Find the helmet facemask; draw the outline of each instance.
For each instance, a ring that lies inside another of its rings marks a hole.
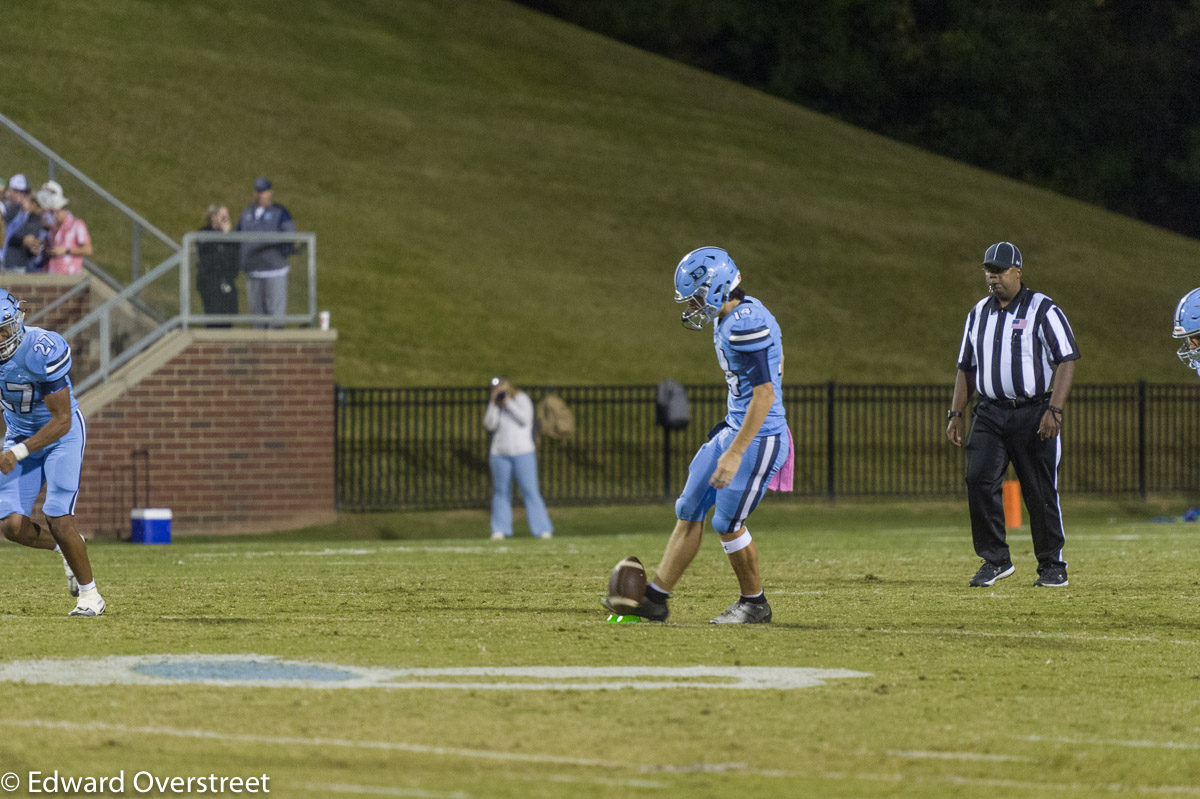
[[[1178,336],[1184,340],[1176,353],[1185,366],[1200,373],[1200,346],[1192,347],[1192,339],[1200,338],[1200,331],[1194,331],[1191,335]]]
[[[688,296],[682,295],[678,289],[675,293],[675,303],[680,304],[686,303],[687,307],[681,315],[681,324],[687,329],[699,331],[719,313],[720,308],[713,309],[707,301],[711,287],[712,277],[711,272],[702,284],[698,284],[694,292]]]
[[[4,314],[0,324],[0,348],[0,362],[6,362],[14,355],[22,342],[25,329],[24,324],[24,315],[20,308],[20,303],[15,301],[9,294],[8,301],[0,304],[0,314]]]

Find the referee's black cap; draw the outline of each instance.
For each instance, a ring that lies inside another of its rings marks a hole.
[[[1022,256],[1020,251],[1012,242],[1002,241],[990,246],[986,251],[983,261],[983,265],[996,267],[1000,269],[1005,269],[1022,266]]]

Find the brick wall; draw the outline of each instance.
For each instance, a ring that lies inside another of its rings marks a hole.
[[[27,320],[74,287],[84,276],[66,276],[42,274],[25,274],[5,273],[0,275],[0,287],[12,294],[16,299],[23,301]],[[85,316],[93,307],[93,290],[85,289],[34,322],[37,326],[61,332]]]
[[[335,332],[308,330],[255,331],[234,329],[176,332],[132,363],[107,384],[89,391],[80,401],[88,422],[88,441],[76,518],[82,533],[129,535],[129,510],[134,507],[135,476],[138,506],[146,506],[145,480],[149,478],[149,505],[172,508],[174,534],[258,532],[334,522],[334,436],[333,377]]]

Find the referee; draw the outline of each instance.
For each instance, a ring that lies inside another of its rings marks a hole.
[[[1002,478],[1010,461],[1015,469],[1028,513],[1039,575],[1034,586],[1059,587],[1068,585],[1066,562],[1061,558],[1064,539],[1057,477],[1062,451],[1060,435],[1064,404],[1070,390],[1079,353],[1067,318],[1051,299],[1021,283],[1022,255],[1016,246],[1003,240],[987,248],[983,263],[989,295],[975,304],[966,317],[946,435],[952,445],[963,446],[963,411],[976,388],[980,394],[967,441],[966,484],[975,552],[984,560],[969,586],[989,586],[1015,572],[1006,540],[1001,492]]]

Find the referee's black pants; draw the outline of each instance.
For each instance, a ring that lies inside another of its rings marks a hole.
[[[1009,462],[1013,463],[1028,513],[1039,574],[1051,566],[1067,567],[1062,558],[1064,536],[1057,485],[1058,467],[1061,457],[1061,435],[1042,441],[1037,434],[1040,421],[1048,406],[1048,399],[1018,407],[982,400],[975,410],[965,448],[967,457],[966,481],[974,547],[978,556],[995,565],[1006,565],[1012,562],[1006,541],[1002,496],[1002,481]]]

